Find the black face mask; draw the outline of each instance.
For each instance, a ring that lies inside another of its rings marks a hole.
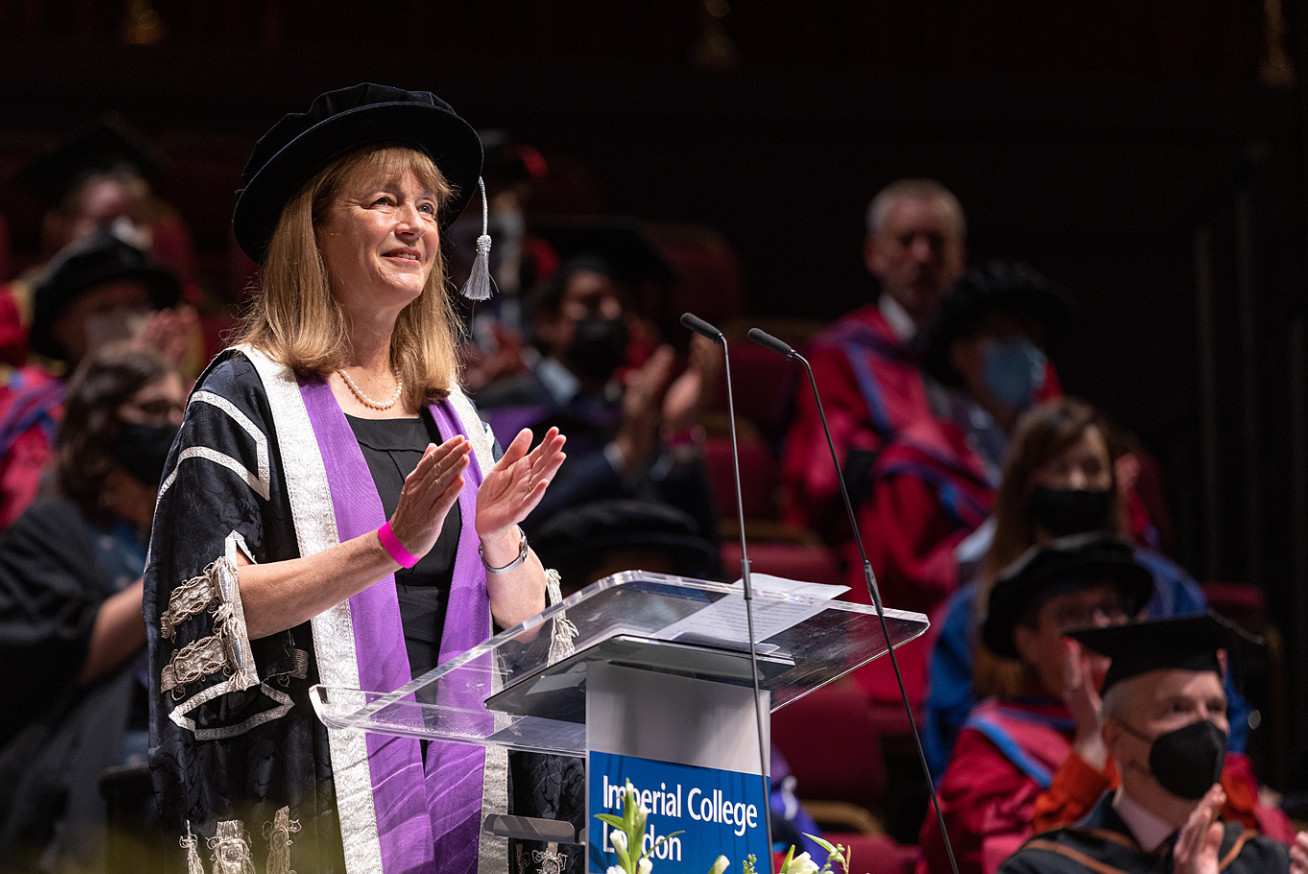
[[[1055,489],[1037,485],[1033,489],[1028,508],[1032,519],[1041,527],[1058,537],[1109,529],[1115,494],[1112,490],[1083,490]]]
[[[597,381],[607,381],[625,360],[628,337],[626,323],[619,319],[583,319],[576,322],[574,338],[567,351],[567,360],[580,376]]]
[[[1198,800],[1219,780],[1224,764],[1227,734],[1209,720],[1202,720],[1156,737],[1152,742],[1149,755],[1149,770],[1160,785],[1175,796],[1189,800]],[[1148,739],[1126,725],[1128,732],[1142,740]]]
[[[121,423],[121,431],[115,453],[115,458],[132,477],[145,485],[157,487],[162,479],[168,453],[179,430],[178,426],[170,424],[156,426],[127,423]]]

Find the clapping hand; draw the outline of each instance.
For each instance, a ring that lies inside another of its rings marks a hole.
[[[1203,797],[1179,832],[1173,854],[1173,871],[1177,874],[1215,874],[1219,871],[1218,856],[1223,836],[1223,828],[1217,817],[1226,799],[1225,792],[1216,783]]]
[[[555,428],[551,428],[536,448],[529,451],[532,435],[526,428],[520,431],[482,482],[477,495],[476,531],[484,543],[505,534],[524,519],[537,505],[566,457],[562,450],[566,438]]]
[[[390,520],[392,532],[409,552],[418,557],[425,555],[436,543],[448,512],[454,505],[464,484],[462,475],[469,462],[470,444],[461,434],[437,446],[429,445],[415,468],[405,479],[396,510]]]

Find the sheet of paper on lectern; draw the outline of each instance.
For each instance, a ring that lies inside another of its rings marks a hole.
[[[763,574],[751,574],[754,637],[759,654],[775,652],[779,647],[759,643],[821,612],[825,608],[810,603],[758,597],[761,592],[803,596],[808,599],[831,600],[849,590],[847,586],[804,582]],[[742,581],[734,583],[734,591],[706,606],[695,613],[667,626],[658,634],[659,638],[681,642],[725,646],[732,648],[747,647],[749,642],[747,614]]]

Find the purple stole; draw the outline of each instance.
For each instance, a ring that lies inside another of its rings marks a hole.
[[[367,758],[384,874],[421,871],[470,872],[477,871],[485,750],[478,746],[430,741],[425,766],[418,739],[367,733]],[[324,378],[314,377],[297,379],[327,475],[339,542],[377,529],[387,519],[356,438]],[[373,691],[392,691],[412,681],[393,576],[388,576],[348,600],[361,689]],[[475,528],[476,493],[484,475],[474,455],[458,502],[463,521],[439,656],[441,664],[486,639],[490,626],[489,602]],[[429,407],[443,439],[466,433],[449,400]],[[475,690],[442,691],[441,704],[482,710],[482,700]]]

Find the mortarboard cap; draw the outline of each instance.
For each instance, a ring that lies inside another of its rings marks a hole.
[[[1101,694],[1116,683],[1153,670],[1176,669],[1222,673],[1217,650],[1236,651],[1241,644],[1260,644],[1261,640],[1210,611],[1206,614],[1068,631],[1068,635],[1089,649],[1112,659],[1101,690]]]
[[[991,590],[981,631],[985,645],[999,655],[1016,658],[1018,654],[1013,643],[1013,628],[1032,610],[1055,596],[1105,583],[1117,584],[1128,615],[1135,615],[1147,602],[1154,590],[1153,578],[1147,569],[1135,560],[1131,546],[1120,538],[1099,532],[1091,532],[1060,538],[1045,546],[1032,547],[1000,572]]]
[[[676,277],[670,264],[636,219],[629,218],[593,216],[589,217],[548,217],[534,218],[529,221],[529,230],[545,240],[558,256],[561,263],[582,259],[606,265],[613,279],[625,283],[637,283],[646,280],[669,283]]]
[[[31,159],[15,173],[14,182],[39,199],[48,202],[61,202],[83,182],[95,175],[126,170],[149,180],[157,171],[159,162],[158,153],[145,136],[112,113],[103,117],[93,125],[63,139]]]

